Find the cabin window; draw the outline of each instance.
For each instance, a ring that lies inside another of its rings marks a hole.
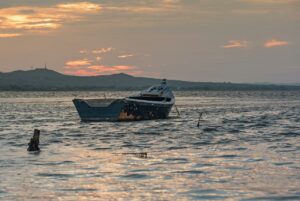
[[[155,101],[164,101],[164,100],[168,102],[172,101],[171,100],[171,98],[159,97],[149,97],[146,96],[142,97],[130,97],[128,98],[140,100]]]
[[[157,91],[161,91],[162,89],[162,87],[153,87],[151,88],[150,88],[149,92]]]

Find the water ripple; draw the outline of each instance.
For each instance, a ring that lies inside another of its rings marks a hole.
[[[103,122],[81,123],[71,101],[75,93],[82,97],[103,97],[103,91],[86,92],[0,92],[0,182],[0,200],[100,200],[224,200],[299,200],[300,140],[300,95],[299,91],[176,91],[176,103],[180,112],[180,118],[176,111],[171,111],[170,119],[138,122]],[[26,153],[27,144],[35,128],[41,129],[41,153]],[[106,96],[112,98],[127,96],[133,92],[105,92]],[[203,114],[197,127],[199,112]],[[139,153],[147,153],[147,157],[140,157]]]

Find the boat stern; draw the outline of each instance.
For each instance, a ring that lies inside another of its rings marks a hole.
[[[110,100],[102,99],[104,100],[94,99],[96,100],[73,99],[73,102],[82,121],[118,121],[119,115],[121,112],[124,105],[124,101],[121,99]]]

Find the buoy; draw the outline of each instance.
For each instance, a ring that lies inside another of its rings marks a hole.
[[[40,130],[36,129],[34,129],[34,133],[32,139],[31,137],[29,144],[28,142],[28,146],[27,151],[40,151],[39,144]]]

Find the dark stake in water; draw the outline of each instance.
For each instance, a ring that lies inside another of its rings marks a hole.
[[[232,92],[200,91],[198,92],[176,92],[176,104],[180,113],[180,118],[174,107],[170,119],[135,122],[105,122],[81,123],[77,113],[71,101],[74,97],[74,92],[0,92],[0,200],[139,200],[300,200],[300,91],[238,91]],[[38,154],[26,151],[30,137],[34,128],[41,128],[40,147],[42,151]],[[76,92],[77,97],[103,97],[104,92]],[[105,92],[107,98],[125,97],[133,92]],[[203,116],[199,120],[199,112],[203,112]]]

